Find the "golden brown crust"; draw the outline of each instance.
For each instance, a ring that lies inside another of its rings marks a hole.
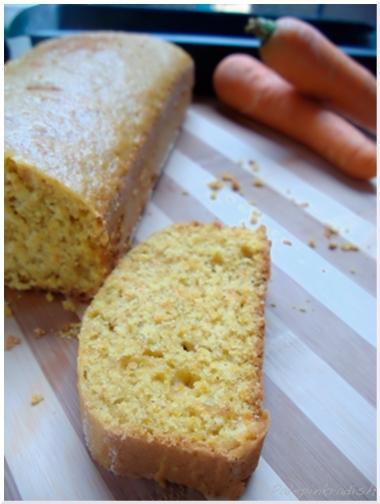
[[[192,82],[193,65],[189,56],[180,48],[153,37],[112,32],[96,32],[67,37],[42,43],[21,58],[7,63],[5,71],[5,152],[17,162],[33,165],[45,174],[76,193],[103,217],[114,204],[114,194],[119,192],[121,181],[140,152],[169,95],[186,75],[188,92]]]

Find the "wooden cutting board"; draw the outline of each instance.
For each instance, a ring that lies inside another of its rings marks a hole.
[[[348,180],[306,149],[269,130],[229,114],[210,101],[193,103],[181,134],[137,230],[136,242],[173,222],[189,220],[211,221],[218,220],[230,225],[266,225],[272,242],[272,272],[266,312],[267,323],[265,362],[265,406],[271,412],[272,423],[258,468],[250,481],[243,499],[290,500],[375,500],[376,496],[376,191],[375,182],[353,182]],[[93,463],[85,447],[81,428],[76,387],[76,363],[77,341],[56,335],[66,324],[79,322],[85,307],[79,304],[74,312],[64,310],[61,297],[49,302],[44,292],[21,293],[6,289],[6,298],[14,314],[5,320],[5,334],[19,337],[22,343],[5,353],[5,499],[68,500],[182,500],[203,498],[194,491],[174,485],[163,487],[147,481],[116,477]],[[233,191],[228,184],[213,197],[207,184],[225,172],[233,174],[240,183],[240,191]],[[340,247],[346,241],[358,246],[359,251],[343,251]],[[33,394],[41,394],[44,400],[33,407],[30,403]],[[326,237],[326,223],[339,231],[338,235]],[[34,336],[34,328],[43,328],[47,334],[39,339]]]

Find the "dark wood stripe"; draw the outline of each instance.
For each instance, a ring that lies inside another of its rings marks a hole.
[[[376,350],[341,320],[331,311],[316,299],[308,294],[302,287],[274,265],[272,265],[272,277],[269,287],[267,309],[271,310],[283,320],[303,342],[325,361],[343,378],[371,403],[376,404]],[[216,220],[215,216],[190,195],[184,196],[181,188],[167,175],[163,174],[156,189],[153,199],[154,203],[171,219],[175,222],[194,220],[198,220],[202,222],[212,222]],[[306,309],[306,313],[300,312],[300,308]],[[272,302],[276,307],[271,307]]]
[[[376,349],[336,316],[333,312],[322,305],[314,298],[308,295],[301,286],[277,267],[273,267],[268,296],[268,305],[287,327],[292,328],[293,332],[316,354],[326,362],[376,408]],[[269,306],[275,303],[275,309]],[[305,309],[305,312],[301,312],[300,308]]]
[[[294,494],[301,500],[376,500],[376,488],[362,474],[334,445],[266,375],[264,379],[265,405],[271,413],[271,426],[264,445],[263,454],[264,458]]]
[[[307,245],[310,239],[315,240],[317,246],[315,252],[326,260],[356,283],[365,289],[372,295],[376,296],[376,262],[362,251],[354,252],[345,252],[338,249],[330,251],[328,247],[329,242],[324,235],[324,225],[289,200],[267,186],[258,188],[252,185],[254,172],[249,173],[227,158],[197,137],[186,131],[180,137],[177,147],[180,151],[216,177],[220,176],[223,172],[228,171],[234,174],[241,184],[242,189],[241,194],[248,202],[254,200],[258,208],[287,229],[301,241]],[[333,241],[339,244],[348,240],[341,237],[334,237]]]
[[[9,467],[6,459],[4,457],[4,497],[5,501],[21,501],[22,499],[11,471]]]
[[[376,224],[376,190],[369,182],[352,180],[342,174],[317,155],[298,143],[287,138],[271,129],[244,117],[218,104],[213,100],[199,101],[192,106],[193,110],[199,113],[205,118],[215,123],[240,140],[254,147],[257,145],[259,150],[270,159],[286,167],[303,180],[340,203],[350,210],[371,223]],[[311,170],[310,166],[316,167]],[[285,139],[286,144],[283,148]]]

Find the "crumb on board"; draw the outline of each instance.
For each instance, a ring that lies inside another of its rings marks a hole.
[[[264,187],[265,184],[264,183],[260,178],[255,178],[252,183],[253,185],[254,186],[258,188]]]
[[[46,300],[49,302],[55,301],[54,300],[54,296],[51,292],[47,292],[45,296]]]
[[[239,181],[235,178],[231,180],[231,189],[234,191],[239,191],[241,189],[241,185]]]
[[[223,185],[223,182],[220,180],[216,179],[216,180],[209,182],[208,185],[209,188],[215,191],[222,189]]]
[[[261,215],[261,213],[257,211],[253,211],[250,218],[250,223],[254,225],[257,224],[258,220],[258,219]]]
[[[330,243],[329,243],[328,247],[330,250],[334,250],[338,248],[338,247],[337,243],[333,242],[332,242]]]
[[[21,340],[19,337],[12,335],[7,335],[5,338],[5,349],[6,351],[10,351],[12,349],[16,346],[20,344],[21,344]]]
[[[290,240],[285,239],[282,243],[285,245],[290,246],[292,246],[292,242]]]
[[[4,301],[4,316],[5,318],[13,316],[12,315],[12,311],[10,307],[6,301]]]
[[[62,303],[63,308],[67,311],[75,312],[76,310],[76,305],[73,299],[69,298],[67,298],[63,300]]]
[[[299,311],[302,313],[306,313],[307,311],[305,308],[301,307],[300,309],[299,307]]]
[[[355,252],[359,251],[359,247],[351,243],[347,242],[344,242],[340,244],[340,249],[343,251],[351,251]]]
[[[307,202],[300,202],[302,203],[297,203],[297,205],[301,208],[307,208],[309,207],[309,203]]]
[[[214,190],[212,193],[211,191],[210,198],[210,199],[215,200],[216,200],[217,196],[217,194]]]
[[[249,160],[248,163],[253,172],[258,172],[259,170],[260,169],[258,164],[257,161],[253,160]]]
[[[324,273],[326,272],[326,270],[322,268],[321,272]]]
[[[221,175],[221,179],[224,181],[230,181],[234,180],[235,177],[230,173],[229,172],[225,172]]]
[[[35,406],[42,402],[44,399],[44,397],[40,394],[33,394],[31,398],[30,404],[33,406]]]
[[[316,243],[315,240],[311,239],[308,242],[308,246],[313,249],[317,248],[316,247]]]
[[[349,270],[350,274],[355,275],[356,274],[356,270],[355,269],[351,269]]]
[[[35,339],[40,338],[46,334],[46,331],[43,329],[39,327],[37,327],[33,329],[33,335]]]
[[[274,303],[270,303],[270,306],[273,308],[277,307],[276,306],[276,304]]]
[[[75,323],[70,323],[66,324],[59,330],[58,335],[63,338],[66,339],[74,339],[78,336],[80,328],[80,323],[78,322],[73,322]]]
[[[330,238],[333,236],[337,236],[338,235],[338,231],[330,225],[328,224],[327,223],[324,227],[324,236],[329,239]]]
[[[254,200],[250,200],[250,204],[253,206],[256,206],[256,201]]]
[[[190,194],[186,191],[184,189],[182,192],[182,195],[187,196]]]

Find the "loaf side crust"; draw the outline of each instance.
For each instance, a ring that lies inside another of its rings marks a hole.
[[[179,48],[153,37],[107,32],[99,32],[53,40],[41,44],[19,60],[12,61],[6,65],[5,92],[5,167],[6,181],[10,165],[17,171],[16,178],[44,188],[39,198],[44,202],[47,194],[57,194],[57,201],[64,196],[66,207],[70,207],[70,202],[90,219],[88,228],[97,228],[93,236],[83,236],[83,240],[92,251],[93,258],[75,257],[71,266],[79,280],[74,282],[64,273],[62,249],[73,250],[70,237],[79,233],[65,217],[67,227],[65,243],[48,251],[52,235],[47,233],[48,226],[29,222],[36,245],[39,232],[44,246],[28,246],[27,255],[23,249],[23,238],[20,245],[13,241],[17,228],[18,203],[14,203],[14,195],[7,189],[13,185],[6,183],[6,207],[5,276],[8,286],[19,289],[39,288],[92,298],[123,252],[129,248],[137,223],[166,158],[174,142],[190,102],[193,83],[193,64],[189,56]],[[47,272],[33,271],[31,263],[44,261],[51,256],[58,257]],[[98,274],[92,272],[93,280],[81,283],[80,277],[92,268],[99,269]],[[36,215],[37,208],[34,203],[21,218],[28,220],[28,215]]]

